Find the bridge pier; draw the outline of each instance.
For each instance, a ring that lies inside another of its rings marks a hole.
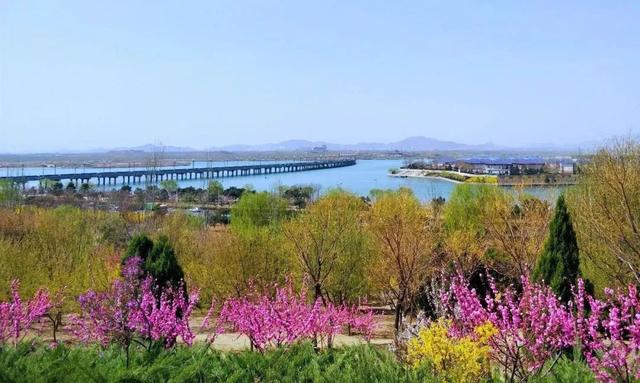
[[[0,176],[0,180],[8,180],[17,184],[26,184],[32,181],[38,181],[42,184],[45,179],[62,182],[72,182],[77,186],[95,180],[98,186],[116,185],[121,178],[123,184],[142,183],[144,179],[145,184],[156,183],[165,180],[174,180],[222,178],[228,177],[283,173],[319,169],[325,169],[355,165],[357,161],[350,159],[344,160],[322,161],[313,161],[301,163],[283,163],[231,166],[183,169],[158,169],[127,171],[88,172],[84,170],[80,173],[36,175],[26,175],[14,177],[4,177]]]

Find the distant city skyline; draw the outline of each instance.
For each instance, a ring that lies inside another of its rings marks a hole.
[[[247,1],[174,3],[164,2],[8,2],[0,2],[0,153],[75,151],[157,144],[203,149],[241,144],[256,145],[298,139],[344,144],[399,141],[416,135],[467,144],[492,143],[499,146],[522,147],[538,144],[575,145],[640,133],[640,3],[581,1],[524,3],[446,2],[281,2]]]

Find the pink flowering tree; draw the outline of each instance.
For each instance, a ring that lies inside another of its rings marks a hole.
[[[472,335],[476,327],[490,322],[498,331],[490,340],[491,358],[494,364],[500,367],[506,381],[525,381],[532,375],[548,373],[562,353],[575,343],[575,322],[571,307],[565,306],[548,287],[531,283],[526,277],[522,277],[522,292],[518,294],[510,287],[501,292],[497,290],[495,283],[491,281],[491,292],[484,297],[479,297],[474,289],[469,288],[461,276],[453,279],[450,291],[441,293],[441,298],[452,320],[452,335],[457,336]]]
[[[35,323],[46,315],[52,306],[47,292],[41,289],[36,292],[33,298],[25,302],[20,298],[19,289],[20,284],[18,280],[14,280],[11,285],[11,300],[7,302],[0,302],[0,346],[10,343],[15,345],[22,340]]]
[[[162,342],[166,348],[173,346],[179,337],[189,346],[195,338],[189,326],[189,318],[198,300],[198,292],[193,292],[186,298],[182,288],[163,287],[158,300],[154,281],[149,277],[141,279],[140,258],[134,257],[125,262],[122,272],[123,278],[115,280],[109,291],[100,293],[91,290],[79,297],[81,313],[70,317],[71,330],[82,343],[97,342],[104,346],[114,343],[120,344],[127,351],[127,364],[130,345],[135,344],[149,348],[156,342]]]
[[[601,301],[586,294],[583,280],[579,280],[575,296],[577,311],[577,330],[582,346],[584,356],[588,364],[600,381],[609,383],[620,382],[630,382],[636,379],[640,379],[640,302],[637,287],[632,285],[625,290],[614,291],[610,289],[605,289],[605,300]]]
[[[265,294],[252,293],[240,298],[230,298],[223,304],[218,320],[218,330],[225,326],[248,337],[252,348],[262,351],[270,346],[275,347],[296,342],[302,339],[311,339],[325,343],[330,347],[336,334],[341,333],[348,325],[360,332],[369,340],[374,327],[372,312],[360,313],[357,307],[325,305],[319,300],[312,304],[306,302],[306,290],[296,294],[290,283],[283,287],[277,287],[275,296],[271,297]]]
[[[63,308],[65,297],[65,288],[63,287],[62,289],[57,291],[50,300],[50,305],[49,309],[45,315],[49,322],[51,326],[52,334],[52,340],[51,347],[57,347],[58,343],[58,339],[57,335],[59,331],[63,325]]]
[[[208,334],[205,340],[208,348],[214,342],[218,334],[225,332],[222,327],[219,323],[218,319],[214,318],[217,308],[216,301],[213,297],[209,307],[209,308],[201,324],[201,331]]]

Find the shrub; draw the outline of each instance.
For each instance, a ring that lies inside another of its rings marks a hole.
[[[585,283],[579,279],[575,298],[577,309],[577,331],[583,347],[585,359],[600,381],[605,382],[630,382],[634,379],[640,379],[640,297],[636,286],[631,285],[625,290],[614,291],[610,289],[605,290],[606,299],[601,301],[585,294]]]
[[[250,339],[251,347],[263,351],[270,346],[279,346],[296,342],[303,339],[314,339],[314,341],[324,341],[328,346],[332,345],[333,338],[347,326],[363,333],[365,337],[369,340],[374,325],[372,313],[360,314],[355,306],[335,306],[329,303],[324,307],[319,299],[312,304],[306,303],[306,290],[296,294],[290,282],[286,287],[276,287],[275,298],[265,294],[253,293],[241,298],[230,298],[224,304],[221,310],[217,326],[228,325]],[[206,318],[212,317],[213,304],[212,308]]]
[[[443,320],[431,323],[428,327],[422,328],[416,337],[409,341],[407,353],[408,360],[415,367],[426,365],[430,372],[446,381],[465,382],[475,382],[481,379],[490,377],[489,354],[490,348],[488,344],[489,339],[495,334],[496,328],[489,322],[477,327],[472,335],[460,337],[450,336],[449,331],[449,323]]]
[[[583,383],[596,383],[596,377],[585,363],[580,360],[580,355],[576,354],[572,361],[570,358],[563,356],[557,362],[555,367],[548,374],[534,377],[529,380],[533,383],[574,383],[578,382]]]
[[[14,280],[11,285],[11,301],[5,302],[0,302],[0,346],[8,342],[15,345],[24,338],[27,332],[37,320],[45,316],[52,306],[51,302],[47,293],[43,290],[38,290],[32,299],[24,303],[19,294],[19,280]]]
[[[74,347],[63,346],[53,349],[22,344],[16,349],[0,352],[0,381],[17,383],[26,382],[227,382],[362,382],[434,382],[439,381],[424,371],[405,368],[390,352],[364,345],[316,352],[310,343],[306,342],[286,349],[280,348],[263,353],[250,352],[226,353],[199,347],[188,348],[178,347],[170,352],[164,351],[149,354],[137,353],[132,355],[130,365],[127,369],[125,358],[118,348]]]
[[[134,257],[140,258],[142,271],[144,277],[151,277],[157,285],[161,288],[169,287],[176,288],[180,285],[184,286],[184,273],[176,257],[175,252],[169,243],[168,237],[161,235],[155,243],[144,234],[139,234],[132,238],[128,245],[126,253],[123,261],[123,265],[129,260]]]
[[[465,182],[470,183],[494,184],[498,184],[498,178],[495,176],[477,176],[473,177],[470,177],[465,180]]]
[[[98,342],[105,347],[113,343],[121,345],[128,353],[130,345],[134,342],[149,341],[148,348],[155,342],[160,341],[167,347],[173,346],[179,336],[186,344],[191,344],[194,338],[189,325],[189,319],[192,311],[198,300],[198,292],[194,292],[186,299],[180,288],[165,287],[160,295],[160,299],[156,299],[156,290],[153,285],[154,281],[150,276],[141,280],[140,258],[132,257],[126,263],[122,272],[123,278],[115,281],[109,291],[100,293],[90,290],[79,298],[81,313],[70,317],[71,330],[84,344]]]
[[[570,307],[563,305],[550,288],[532,283],[526,278],[522,277],[522,291],[519,295],[512,287],[499,292],[494,283],[490,280],[491,292],[481,300],[473,289],[469,288],[460,276],[453,280],[450,292],[443,292],[441,296],[443,303],[449,307],[448,311],[452,321],[452,333],[458,336],[470,336],[478,326],[490,321],[498,331],[489,341],[491,359],[501,370],[506,381],[526,381],[530,376],[548,373],[543,371],[547,361],[557,359],[575,343],[575,334],[574,317]],[[556,363],[550,363],[548,368],[552,368]]]

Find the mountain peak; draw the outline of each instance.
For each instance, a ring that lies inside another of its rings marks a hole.
[[[340,144],[318,141],[312,141],[297,139],[289,140],[275,143],[256,145],[234,145],[215,148],[216,149],[230,151],[282,151],[309,150],[315,147],[326,145],[329,150],[342,151],[424,151],[451,150],[497,150],[501,148],[491,143],[476,145],[471,145],[448,141],[439,140],[431,137],[419,136],[412,136],[399,141],[388,143],[366,142],[354,144]]]

